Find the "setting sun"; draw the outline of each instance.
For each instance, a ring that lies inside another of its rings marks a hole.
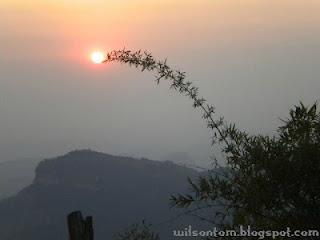
[[[93,52],[91,55],[91,59],[93,63],[97,64],[101,64],[105,59],[105,54],[99,51],[95,51],[97,52]]]

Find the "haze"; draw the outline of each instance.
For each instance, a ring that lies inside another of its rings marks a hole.
[[[59,155],[74,149],[90,148],[109,153],[163,159],[169,154],[180,152],[188,153],[199,165],[207,164],[211,153],[209,135],[199,113],[192,109],[190,101],[169,89],[165,81],[157,87],[152,74],[139,72],[122,65],[95,65],[90,60],[90,52],[97,50],[106,51],[125,47],[129,49],[146,49],[161,59],[168,58],[168,63],[187,72],[188,78],[199,86],[203,96],[209,100],[226,119],[251,132],[273,134],[276,127],[281,123],[279,118],[286,118],[289,108],[301,101],[308,105],[319,99],[320,85],[320,2],[316,0],[201,0],[197,1],[91,0],[72,1],[68,0],[32,0],[26,1],[0,0],[0,161],[30,158],[39,158]]]

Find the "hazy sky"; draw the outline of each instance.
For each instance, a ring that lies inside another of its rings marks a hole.
[[[149,50],[160,59],[167,58],[170,64],[188,73],[188,78],[198,85],[203,96],[207,98],[227,120],[237,122],[238,126],[252,132],[274,133],[274,129],[280,124],[279,118],[286,118],[289,108],[301,101],[309,104],[320,99],[320,0],[170,0],[19,0],[0,0],[0,161],[27,158],[37,158],[58,155],[76,148],[90,148],[110,153],[150,157],[160,159],[173,152],[187,152],[200,163],[207,161],[210,154],[209,136],[201,119],[201,115],[190,107],[190,101],[170,90],[165,82],[157,87],[153,80],[153,74],[138,72],[125,66],[115,64],[105,65],[95,65],[90,62],[89,55],[93,50],[107,50],[122,48]]]

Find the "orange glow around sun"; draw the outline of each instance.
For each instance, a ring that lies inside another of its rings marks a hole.
[[[105,55],[103,52],[99,51],[94,51],[96,52],[92,52],[90,56],[91,57],[91,61],[96,64],[100,64],[104,61],[106,56]]]

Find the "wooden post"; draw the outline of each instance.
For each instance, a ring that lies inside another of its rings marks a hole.
[[[80,211],[76,211],[69,214],[67,218],[68,224],[69,236],[69,240],[94,240],[93,225],[92,217],[87,217],[84,220]]]

